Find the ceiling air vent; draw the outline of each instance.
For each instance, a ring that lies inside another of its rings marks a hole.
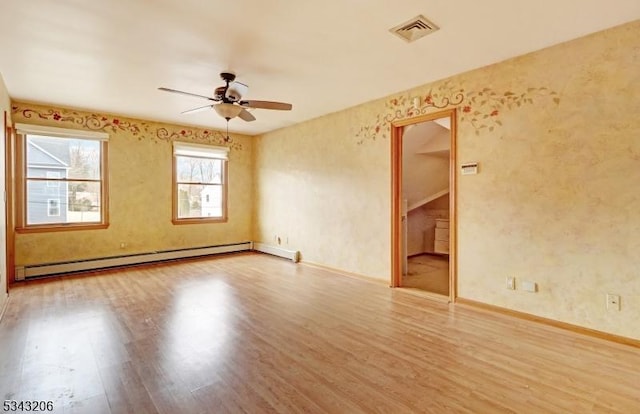
[[[391,29],[389,31],[400,37],[408,42],[412,42],[438,30],[440,28],[420,14],[418,16]]]

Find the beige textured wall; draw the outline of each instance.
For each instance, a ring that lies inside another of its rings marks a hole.
[[[137,120],[118,116],[65,109],[19,102],[12,102],[13,122],[81,129],[101,130],[110,133],[109,148],[109,228],[104,230],[90,230],[24,234],[18,234],[16,238],[16,265],[22,265],[53,262],[170,249],[224,244],[251,240],[252,176],[251,163],[252,142],[250,137],[231,134],[232,141],[230,145],[223,142],[220,133],[209,130]],[[171,221],[172,185],[172,144],[174,140],[230,146],[228,174],[229,180],[228,223],[173,225]],[[122,241],[128,246],[124,249],[119,248]]]
[[[387,152],[389,145],[387,140],[377,140],[359,146],[351,133],[354,122],[366,122],[369,118],[368,105],[334,114],[258,137],[255,143],[256,215],[256,232],[253,239],[273,244],[275,237],[280,237],[284,245],[301,251],[302,260],[384,279],[388,278],[389,237],[389,178],[390,158]]]
[[[386,280],[390,278],[390,194],[389,121],[458,106],[458,164],[473,161],[480,162],[480,175],[458,176],[458,296],[629,337],[640,339],[640,253],[640,192],[636,191],[640,176],[640,21],[636,22],[421,87],[258,137],[255,149],[256,193],[255,238],[272,243],[274,235],[286,234],[291,248],[301,249],[302,259]],[[509,276],[538,283],[538,293],[506,290],[504,280]],[[622,295],[622,311],[605,310],[605,293]],[[421,108],[411,108],[414,96],[422,97]]]

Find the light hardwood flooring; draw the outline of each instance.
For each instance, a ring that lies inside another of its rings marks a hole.
[[[12,400],[53,400],[56,413],[412,413],[640,413],[640,350],[560,329],[481,310],[437,302],[377,284],[259,254],[240,254],[202,260],[154,265],[25,283],[12,288],[8,309],[0,325],[0,398]]]
[[[408,258],[407,274],[402,277],[402,287],[415,288],[422,290],[447,296],[449,295],[449,260],[448,256],[423,254]]]

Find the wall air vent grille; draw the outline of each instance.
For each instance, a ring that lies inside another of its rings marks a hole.
[[[412,42],[438,30],[439,27],[421,15],[420,15],[391,29],[390,32],[400,37],[408,42]]]

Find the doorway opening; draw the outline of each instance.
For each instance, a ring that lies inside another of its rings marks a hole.
[[[456,128],[454,109],[392,123],[391,145],[392,163],[392,273],[391,286],[416,289],[454,301],[456,296],[455,267],[455,176],[456,154],[455,148]]]

